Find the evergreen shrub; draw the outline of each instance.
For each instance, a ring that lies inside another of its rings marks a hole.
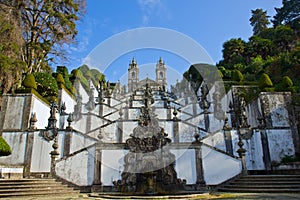
[[[11,154],[12,152],[12,151],[9,145],[1,135],[0,137],[0,156],[7,156]]]
[[[25,88],[28,88],[35,89],[36,91],[37,87],[37,86],[35,78],[33,74],[28,74],[23,81],[22,84]]]

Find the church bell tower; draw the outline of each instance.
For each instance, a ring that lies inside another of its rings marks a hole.
[[[133,58],[129,65],[128,72],[128,92],[132,92],[137,89],[137,85],[139,81],[139,70],[138,65],[135,59],[136,58]]]
[[[161,88],[166,89],[167,85],[166,76],[166,66],[162,59],[163,58],[160,58],[156,65],[156,81],[160,86]]]

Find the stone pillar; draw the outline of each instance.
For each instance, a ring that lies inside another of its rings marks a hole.
[[[232,141],[231,130],[224,130],[224,135],[226,148],[226,152],[231,155],[233,155],[233,150]]]
[[[202,154],[202,142],[198,139],[200,139],[200,134],[199,136],[198,132],[195,132],[194,138],[195,136],[195,141],[192,143],[195,151],[196,170],[196,180],[197,190],[203,190],[206,183],[205,184],[204,175],[203,165]]]
[[[171,107],[168,107],[167,112],[167,118],[168,120],[171,119]]]
[[[124,116],[125,120],[128,120],[129,118],[129,109],[127,105],[126,104],[124,111]]]
[[[94,167],[94,178],[93,185],[91,189],[91,192],[99,192],[103,191],[101,180],[101,175],[102,159],[102,150],[97,148],[96,148],[95,152]]]
[[[228,123],[228,120],[227,115],[224,120],[224,124],[223,129],[225,141],[226,151],[228,154],[233,155],[233,150],[232,139],[231,132],[232,128],[230,127]]]
[[[111,96],[108,96],[107,99],[107,104],[110,108],[111,106]]]
[[[66,131],[64,135],[64,145],[63,152],[63,156],[68,156],[70,153],[70,147],[72,136],[72,132],[68,131]]]
[[[243,147],[244,143],[243,145],[242,139],[240,133],[238,133],[239,135],[239,140],[238,144],[239,148],[237,151],[237,152],[242,163],[242,173],[243,175],[247,175],[246,161],[245,154],[246,150]]]
[[[174,143],[179,143],[179,127],[177,115],[177,111],[175,107],[174,106],[173,116],[174,114],[173,121],[173,129],[174,139]]]
[[[123,141],[123,120],[121,119],[119,119],[117,126],[118,126],[117,137],[117,141],[118,143],[122,143]]]
[[[50,152],[51,158],[50,174],[50,175],[53,179],[56,175],[55,167],[56,165],[56,160],[59,154],[58,149],[57,151],[58,147],[58,135],[54,138],[54,142],[52,146],[53,147],[53,151]]]
[[[91,112],[88,112],[87,114],[86,127],[86,132],[89,132],[91,129],[91,122],[92,124],[91,116]]]
[[[24,166],[24,170],[23,168],[24,173],[23,177],[26,178],[30,178],[30,172],[32,156],[33,146],[34,136],[34,132],[27,132],[27,136],[25,149]]]
[[[197,114],[196,103],[193,99],[192,106],[193,114],[194,118]]]
[[[202,151],[201,145],[202,143],[200,142],[196,144],[195,151],[196,168],[196,173],[197,177],[196,182],[197,185],[203,186],[205,185],[204,174],[203,168]]]
[[[101,103],[103,102],[99,103],[99,116],[101,116],[102,118],[103,114],[103,103]]]

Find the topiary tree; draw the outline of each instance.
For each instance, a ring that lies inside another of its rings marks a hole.
[[[37,86],[34,75],[32,74],[28,74],[23,81],[22,84],[25,88],[28,88],[35,89],[36,91],[37,87]]]
[[[11,154],[12,153],[11,149],[9,145],[1,135],[0,137],[0,156],[7,156]]]
[[[272,92],[274,91],[273,83],[272,82],[268,75],[269,74],[263,73],[260,79],[258,84],[261,91]]]
[[[62,74],[60,73],[58,73],[56,79],[57,83],[60,85],[61,84],[65,84],[65,81]]]
[[[293,86],[293,82],[290,78],[289,76],[285,76],[283,77],[281,83],[282,81],[282,87],[287,88],[289,88]]]
[[[238,70],[233,70],[231,76],[232,79],[237,82],[242,82],[244,79],[244,77],[242,73]]]
[[[71,76],[68,71],[67,67],[63,66],[57,66],[56,72],[59,74],[61,74],[64,80],[64,83],[63,83],[66,88],[71,92],[72,92],[72,82],[70,80],[70,76]]]
[[[293,82],[289,76],[284,76],[281,81],[279,85],[280,85],[280,90],[283,91],[287,91],[296,92],[296,88],[294,86]]]

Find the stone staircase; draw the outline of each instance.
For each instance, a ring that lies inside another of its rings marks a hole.
[[[218,191],[223,192],[231,192],[236,193],[234,192],[247,193],[300,193],[300,175],[246,175],[248,176],[243,176],[227,183],[218,188]]]
[[[51,197],[52,196],[56,197],[59,196],[76,197],[78,196],[80,191],[79,190],[75,190],[72,188],[65,185],[60,182],[58,182],[54,179],[0,179],[0,198],[24,197],[41,196],[47,196]]]

